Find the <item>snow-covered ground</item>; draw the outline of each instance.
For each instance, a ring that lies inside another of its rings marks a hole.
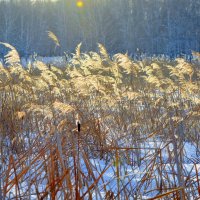
[[[42,62],[46,64],[50,64],[54,66],[61,67],[66,66],[67,62],[66,61],[66,57],[62,56],[52,57],[44,57],[38,56],[34,59],[38,59],[37,60]],[[29,64],[33,62],[35,60],[32,58],[25,59],[27,58],[21,58],[21,62],[22,66],[27,67],[28,65]]]
[[[146,158],[143,159],[140,166],[137,165],[136,157],[134,149],[129,151],[129,157],[132,162],[127,162],[127,153],[124,149],[119,151],[119,160],[117,164],[115,154],[111,155],[109,161],[97,158],[92,158],[88,160],[91,169],[92,169],[94,177],[90,177],[90,181],[87,180],[89,185],[94,182],[94,178],[98,178],[103,170],[107,168],[107,169],[103,175],[96,184],[93,190],[93,199],[104,199],[107,191],[112,191],[115,197],[121,189],[122,190],[119,195],[121,200],[125,196],[123,188],[126,188],[126,192],[131,192],[135,191],[135,195],[137,195],[137,199],[142,199],[140,200],[151,198],[157,195],[158,191],[153,189],[156,189],[156,180],[160,180],[159,176],[160,176],[158,169],[161,161],[157,152],[156,148],[162,149],[166,145],[161,142],[149,141],[142,145],[145,149],[141,150],[141,157],[145,156]],[[25,181],[21,184],[20,193],[22,194],[28,191],[28,184],[31,180],[35,178],[36,172],[41,174],[36,178],[43,181],[38,181],[38,192],[44,192],[47,184],[47,174],[43,171],[44,169],[40,160],[38,160],[35,164],[31,166],[24,178]],[[162,151],[162,159],[163,165],[162,169],[163,181],[166,182],[171,179],[173,183],[173,169],[177,174],[176,165],[171,165],[168,161],[169,155],[165,147]],[[183,168],[186,180],[188,173],[190,176],[192,181],[197,181],[196,170],[200,173],[200,163],[197,163],[195,168],[193,163],[189,162],[186,158],[184,165],[183,163]],[[195,146],[189,143],[185,143],[184,148],[185,156],[189,158],[194,160],[198,159]],[[88,172],[88,167],[85,162],[85,161],[80,153],[79,158],[79,163],[81,172],[86,176],[92,174]],[[148,187],[146,184],[142,184],[142,181],[146,175],[150,174],[152,177],[150,180]],[[7,199],[15,197],[16,193],[16,187],[14,186],[10,191]],[[37,199],[37,196],[33,194],[36,192],[33,184],[30,189],[31,197],[32,200]],[[81,189],[81,194],[87,191],[88,187],[89,186],[83,185]],[[73,165],[73,159],[71,156],[67,161]],[[173,152],[173,145],[169,143],[169,150]],[[15,178],[14,174],[10,177],[10,181]],[[133,195],[128,198],[135,200]],[[155,163],[152,163],[152,161],[155,157]],[[165,178],[166,173],[169,179]],[[86,194],[85,199],[89,198]],[[14,172],[12,169],[10,173]],[[177,177],[175,177],[176,181],[177,183]],[[71,179],[72,183],[75,181]],[[139,191],[137,194],[137,187]],[[117,169],[119,170],[117,175]],[[146,192],[152,190],[152,192]],[[50,200],[50,197],[46,198]],[[28,180],[25,178],[28,177]],[[141,187],[139,188],[139,184]]]

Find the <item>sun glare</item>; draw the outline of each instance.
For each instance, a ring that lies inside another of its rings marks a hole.
[[[80,8],[84,6],[84,5],[83,1],[79,0],[78,0],[76,4],[78,8],[79,7]]]

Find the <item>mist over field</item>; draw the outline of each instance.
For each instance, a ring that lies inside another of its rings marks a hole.
[[[0,41],[7,42],[11,44],[17,48],[21,56],[29,56],[35,52],[42,56],[63,55],[63,52],[72,52],[78,43],[83,42],[83,51],[92,51],[96,50],[96,42],[102,43],[107,49],[109,53],[128,52],[137,56],[141,54],[154,55],[164,54],[172,57],[176,57],[184,54],[191,55],[191,50],[196,51],[200,51],[200,29],[200,0],[103,0],[83,0],[83,5],[81,8],[76,5],[79,0],[67,0],[47,1],[11,0],[9,1],[0,1]],[[53,43],[49,42],[45,32],[51,30],[58,36],[62,46],[54,52]],[[2,48],[1,56],[6,52]]]

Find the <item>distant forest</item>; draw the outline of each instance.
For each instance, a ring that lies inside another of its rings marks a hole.
[[[96,50],[96,43],[99,42],[106,46],[109,53],[124,52],[134,55],[138,55],[145,54],[150,56],[163,54],[171,57],[175,57],[184,54],[191,55],[191,50],[200,51],[200,0],[83,0],[85,6],[79,9],[76,5],[76,0],[59,0],[56,2],[39,0],[34,3],[28,0],[9,0],[7,1],[0,1],[0,41],[7,42],[16,47],[21,56],[27,57],[35,52],[42,56],[52,56],[63,55],[64,52],[68,53],[73,52],[78,43],[82,42],[82,47],[83,51],[92,51]],[[61,47],[54,49],[54,43],[47,37],[47,31],[51,31],[55,33],[60,41]],[[0,51],[1,58],[5,54],[6,50],[2,45]]]

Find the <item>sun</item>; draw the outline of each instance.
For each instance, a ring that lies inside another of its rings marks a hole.
[[[84,6],[84,4],[82,0],[78,0],[76,4],[78,8],[79,7],[80,8]]]

